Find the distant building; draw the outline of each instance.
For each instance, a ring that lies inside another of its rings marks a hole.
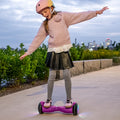
[[[107,38],[104,43],[104,48],[106,48],[113,49],[112,42],[113,41],[109,38]]]
[[[107,38],[104,43],[104,48],[106,48],[110,45],[112,44],[112,40],[111,40],[108,38]]]
[[[95,50],[97,50],[97,45],[95,41],[91,42],[88,43],[88,48],[90,51]]]
[[[99,46],[100,48],[104,46],[104,42],[101,42]]]

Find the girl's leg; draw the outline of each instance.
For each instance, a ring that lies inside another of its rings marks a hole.
[[[52,98],[53,89],[54,85],[54,81],[56,77],[56,70],[54,70],[50,69],[49,72],[48,84],[47,89],[47,99],[44,105],[44,107],[49,108],[51,106],[52,102],[51,100]]]
[[[47,99],[51,100],[52,98],[53,89],[54,85],[54,81],[56,77],[56,70],[54,70],[50,69],[49,72],[48,84],[47,88],[48,86],[47,91],[47,95],[48,93],[47,98]]]
[[[64,71],[63,69],[63,74],[65,82],[65,86],[66,92],[67,100],[71,100],[71,77],[69,69],[65,69]]]
[[[65,69],[67,70],[63,70],[64,80],[65,78],[65,84],[66,92],[67,100],[65,106],[67,108],[73,107],[72,106],[72,102],[71,98],[72,100],[71,95],[71,77],[69,69]]]

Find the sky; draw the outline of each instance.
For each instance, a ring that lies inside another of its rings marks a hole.
[[[109,10],[106,10],[103,15],[98,15],[98,16],[92,19],[69,27],[69,31],[71,39],[71,43],[75,42],[75,38],[77,39],[77,43],[81,43],[84,42],[87,46],[88,42],[91,42],[95,40],[97,44],[99,44],[109,38],[113,41],[119,42],[120,44],[120,9],[119,11],[120,4],[120,0],[53,0],[55,6],[55,10],[59,11],[76,12],[100,10],[101,9],[105,6],[109,6]],[[20,43],[23,43],[25,48],[28,48],[37,33],[38,30],[41,24],[44,19],[41,15],[36,13],[36,4],[39,0],[0,0],[0,48],[4,47],[4,48],[8,45],[12,47],[13,48],[19,48]],[[43,42],[47,45],[48,36]]]

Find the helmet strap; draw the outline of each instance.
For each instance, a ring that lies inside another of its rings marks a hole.
[[[52,15],[54,13],[54,9],[52,10],[50,6],[50,11]]]

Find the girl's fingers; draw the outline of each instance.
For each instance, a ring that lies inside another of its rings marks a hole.
[[[20,59],[21,60],[25,57],[23,56],[21,56]]]
[[[103,11],[109,9],[107,6],[102,9]]]
[[[102,14],[105,10],[109,9],[107,6],[105,8],[104,6],[101,10],[97,11],[97,14]]]
[[[20,57],[20,60],[24,59],[27,55],[26,53]]]

